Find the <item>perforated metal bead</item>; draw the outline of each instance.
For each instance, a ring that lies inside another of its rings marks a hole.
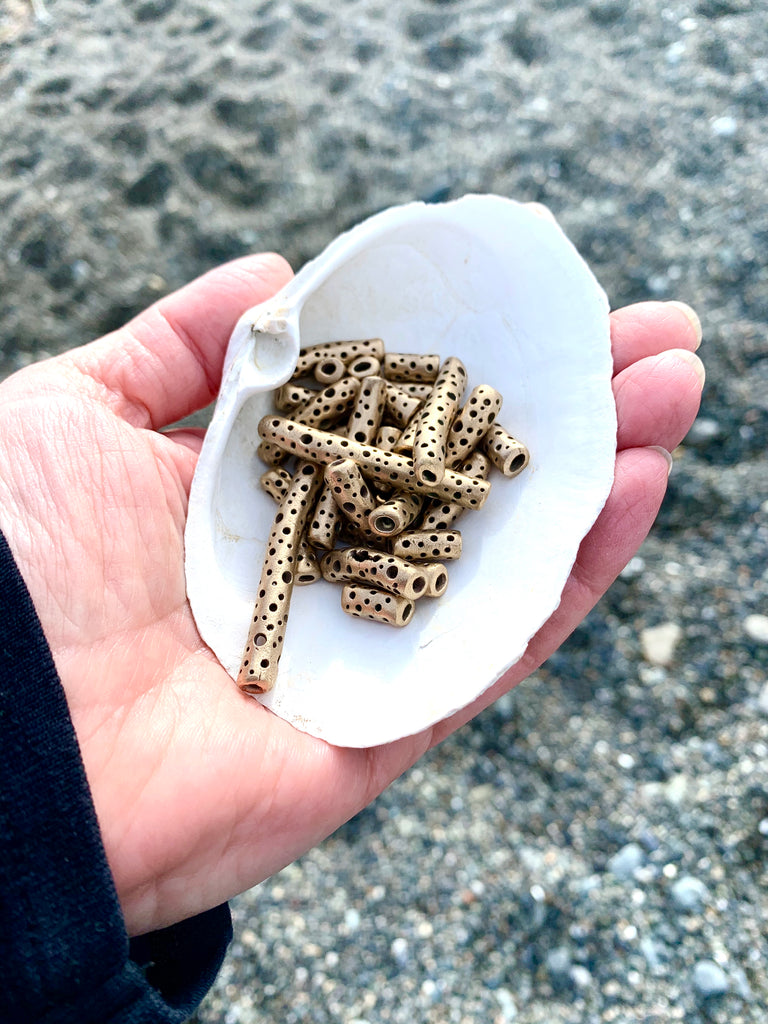
[[[292,477],[290,473],[285,469],[276,467],[262,474],[260,478],[260,485],[263,490],[278,502],[282,501],[289,489]]]
[[[427,597],[439,597],[446,591],[449,581],[448,570],[444,565],[438,562],[430,562],[428,563],[422,563],[421,566],[427,578]]]
[[[347,436],[360,443],[370,444],[374,441],[380,425],[385,407],[386,391],[386,382],[379,376],[368,376],[361,379],[360,388],[349,418],[345,432]]]
[[[433,531],[409,531],[398,536],[393,543],[393,554],[416,562],[442,560],[452,560],[460,557],[462,550],[462,540],[461,535],[458,531],[446,530],[437,530]]]
[[[384,344],[381,338],[373,338],[363,340],[337,341],[307,346],[301,350],[292,378],[297,379],[306,376],[312,372],[318,361],[328,357],[338,357],[346,364],[356,357],[363,355],[369,355],[381,360],[384,354]]]
[[[357,528],[368,529],[368,514],[375,508],[375,500],[357,464],[350,458],[336,459],[325,467],[325,479],[337,504],[346,517]]]
[[[400,386],[391,382],[386,383],[386,409],[388,416],[397,427],[404,428],[412,417],[422,405],[422,400],[411,395]]]
[[[291,417],[299,422],[318,427],[324,428],[334,425],[344,418],[355,402],[360,389],[360,381],[356,378],[347,376],[335,383],[327,386],[317,393],[313,393],[313,397],[303,405],[294,410]]]
[[[358,584],[349,584],[343,587],[341,598],[342,610],[355,617],[396,627],[403,627],[412,620],[415,609],[415,603],[407,598],[395,596],[386,592]]]
[[[279,506],[272,524],[252,619],[236,684],[245,692],[254,694],[267,692],[275,683],[285,635],[285,631],[294,583],[300,541],[316,495],[322,483],[322,473],[319,467],[302,462],[295,474],[285,497]]]
[[[446,530],[452,527],[456,522],[467,510],[459,504],[451,502],[435,502],[426,510],[420,525],[421,530]],[[476,450],[460,467],[460,471],[468,476],[479,479],[487,479],[490,467],[490,462],[488,458],[483,452]]]
[[[332,551],[323,556],[320,566],[324,578],[330,582],[362,582],[394,594],[415,600],[427,593],[427,576],[423,567],[414,565],[403,559],[387,553],[364,547],[351,548]]]
[[[369,376],[379,376],[381,367],[380,360],[370,355],[364,355],[355,358],[347,364],[347,373],[352,376],[362,379]]]
[[[309,388],[293,382],[288,382],[276,390],[273,397],[274,403],[277,409],[284,412],[290,412],[313,399],[316,392]]]
[[[272,443],[268,441],[262,441],[257,448],[257,454],[261,461],[270,466],[278,466],[285,462],[288,457],[288,453],[284,448]]]
[[[348,373],[344,362],[340,358],[327,356],[317,362],[314,368],[314,377],[317,382],[323,385],[331,384],[340,380]]]
[[[482,447],[496,467],[508,478],[514,478],[526,468],[530,460],[529,452],[526,446],[515,438],[499,424],[494,423],[488,431],[482,442]]]
[[[381,359],[381,373],[389,380],[399,382],[431,382],[436,379],[440,368],[440,355],[433,354],[387,353]]]
[[[440,483],[445,472],[446,442],[451,423],[462,399],[467,377],[466,370],[461,360],[450,356],[442,365],[433,389],[418,415],[418,422],[413,444],[413,458],[416,475],[421,482],[431,484]]]
[[[307,527],[307,537],[310,543],[317,547],[325,549],[332,549],[339,534],[343,518],[342,512],[334,499],[330,486],[324,483],[318,497]]]
[[[495,420],[502,405],[502,396],[497,390],[488,385],[482,384],[472,389],[466,402],[454,418],[447,436],[445,466],[455,468],[474,451]]]
[[[375,446],[384,451],[393,451],[401,434],[400,429],[394,426],[384,425],[378,430],[375,441]]]
[[[395,496],[388,498],[369,513],[368,518],[368,524],[375,534],[385,537],[394,536],[406,530],[418,517],[423,507],[424,499],[421,495],[403,492]]]

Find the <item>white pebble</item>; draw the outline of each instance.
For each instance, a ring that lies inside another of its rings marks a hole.
[[[643,655],[647,661],[656,666],[667,666],[672,662],[676,647],[682,635],[682,629],[677,623],[667,622],[655,627],[647,628],[641,632],[640,638]]]
[[[711,130],[714,135],[723,138],[729,138],[734,136],[738,128],[738,121],[732,116],[728,115],[724,115],[714,119],[711,123]]]
[[[729,984],[727,976],[720,966],[712,961],[700,961],[695,965],[693,973],[693,986],[698,995],[705,999],[725,994],[728,990]]]
[[[768,616],[757,614],[749,614],[744,620],[743,626],[745,631],[750,638],[759,643],[768,644]]]

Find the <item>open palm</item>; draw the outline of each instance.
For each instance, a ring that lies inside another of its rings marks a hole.
[[[616,400],[620,423],[616,479],[610,500],[582,547],[559,609],[533,640],[523,660],[473,706],[420,735],[366,751],[335,748],[300,733],[239,692],[198,635],[184,591],[183,538],[187,498],[201,439],[198,431],[159,431],[214,398],[230,329],[243,310],[273,294],[291,274],[280,257],[262,255],[229,263],[167,298],[111,336],[15,374],[0,387],[0,523],[33,598],[66,693],[128,929],[133,935],[167,925],[221,902],[274,872],[325,836],[364,805],[433,744],[526,675],[564,640],[628,561],[648,531],[664,493],[668,462],[652,445],[670,449],[679,443],[696,415],[701,389],[701,365],[691,352],[699,342],[694,324],[676,304],[649,303],[613,313]]]

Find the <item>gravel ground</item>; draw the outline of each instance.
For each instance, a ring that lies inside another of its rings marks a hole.
[[[0,356],[4,373],[118,326],[154,299],[226,258],[262,248],[281,250],[297,268],[342,229],[379,208],[414,198],[440,200],[471,191],[492,191],[549,204],[617,305],[649,297],[685,299],[702,314],[708,380],[702,415],[677,455],[667,500],[649,540],[594,613],[545,668],[439,748],[319,848],[233,904],[237,936],[219,981],[199,1011],[197,1024],[284,1022],[647,1022],[764,1022],[768,1000],[768,682],[768,468],[764,456],[768,431],[768,206],[765,200],[768,159],[768,21],[765,4],[736,0],[525,1],[511,6],[489,0],[365,0],[255,3],[89,0],[7,0],[0,10]]]

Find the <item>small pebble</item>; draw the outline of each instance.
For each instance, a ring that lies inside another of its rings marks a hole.
[[[548,952],[545,959],[545,965],[551,982],[555,991],[562,991],[570,986],[572,980],[571,976],[572,964],[570,952],[566,947],[561,946],[553,949]]]
[[[393,958],[399,966],[403,967],[408,963],[409,957],[409,949],[407,940],[401,937],[394,939],[391,944],[390,951]]]
[[[712,961],[704,960],[697,963],[693,970],[693,986],[696,993],[701,999],[707,999],[723,995],[729,990],[729,982],[727,976],[720,966]]]
[[[699,416],[694,422],[690,430],[685,439],[685,443],[692,446],[703,447],[720,437],[722,433],[722,429],[719,422],[715,419],[710,417]]]
[[[609,859],[607,866],[608,871],[618,878],[629,879],[633,877],[634,872],[644,864],[645,854],[640,845],[636,843],[628,843]]]
[[[677,909],[686,912],[696,912],[702,909],[709,894],[707,887],[700,879],[691,876],[685,875],[678,878],[670,888],[670,893],[673,903]]]
[[[682,635],[682,629],[677,623],[667,622],[654,627],[647,628],[641,632],[640,638],[643,655],[647,661],[656,666],[667,666],[672,662],[677,645]]]
[[[750,638],[758,643],[764,644],[768,644],[768,616],[760,614],[749,614],[744,620],[743,624],[745,632]]]
[[[738,128],[738,123],[736,119],[728,114],[714,119],[711,123],[711,129],[713,134],[718,137],[725,138],[730,138],[734,136]]]

